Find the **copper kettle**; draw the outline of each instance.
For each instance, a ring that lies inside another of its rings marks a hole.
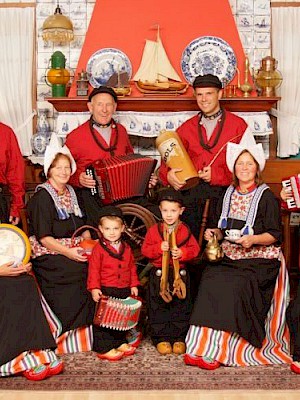
[[[205,249],[205,254],[208,261],[213,262],[217,262],[221,260],[224,256],[224,254],[223,250],[218,241],[217,238],[216,234],[213,234],[211,238],[209,239]]]

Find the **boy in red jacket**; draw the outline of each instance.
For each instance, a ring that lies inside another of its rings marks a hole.
[[[188,272],[184,263],[196,257],[199,252],[199,245],[187,226],[179,219],[184,210],[182,194],[174,189],[167,189],[161,192],[159,199],[159,205],[163,221],[149,228],[142,246],[142,253],[153,265],[150,275],[147,303],[151,338],[159,353],[164,355],[172,353],[179,354],[185,353],[185,338],[189,325],[189,319],[191,310],[190,283]]]
[[[118,207],[109,206],[102,209],[99,221],[99,229],[102,233],[102,237],[94,248],[89,263],[87,286],[92,295],[94,301],[98,303],[102,294],[108,296],[119,298],[126,298],[131,295],[137,296],[139,282],[131,248],[120,238],[125,227],[124,225],[122,212]],[[124,356],[132,355],[135,351],[135,347],[129,345],[126,340],[127,331],[121,331],[97,326],[93,325],[93,350],[98,353],[97,356],[101,359],[105,359],[111,361],[118,361]]]

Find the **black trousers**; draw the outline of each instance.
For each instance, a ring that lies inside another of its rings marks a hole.
[[[3,190],[1,186],[0,187],[0,223],[7,223],[9,220],[9,211],[8,202],[7,198],[3,195],[2,190]]]
[[[98,353],[103,354],[113,349],[115,349],[124,343],[127,343],[126,336],[129,331],[121,331],[113,329],[106,328],[93,325],[93,346],[92,350]],[[110,296],[118,298],[127,298],[130,294],[130,288],[124,288],[120,289],[111,287],[102,287],[101,290],[103,295]]]
[[[181,341],[184,342],[189,326],[189,321],[192,305],[191,306],[190,289],[190,280],[187,270],[184,270],[186,274],[185,276],[180,276],[186,285],[186,299],[180,299],[175,295],[170,303],[166,303],[159,294],[160,290],[160,276],[157,276],[157,268],[153,267],[150,273],[148,291],[147,302],[150,334],[153,344],[156,345],[161,342],[166,341],[172,344],[177,341]],[[169,285],[171,289],[173,286],[173,269],[170,268],[169,275]]]
[[[84,188],[77,188],[76,191],[77,196],[80,206],[84,211],[86,215],[87,221],[86,223],[95,227],[97,227],[99,223],[99,216],[101,210],[104,206],[102,201],[98,194],[92,195],[90,189]],[[159,218],[161,217],[158,205],[153,203],[151,200],[146,197],[135,197],[112,203],[115,205],[126,203],[130,203],[137,204],[145,208],[154,214]],[[94,236],[93,231],[91,236]]]
[[[202,218],[203,213],[206,200],[210,199],[209,211],[207,221],[207,226],[211,226],[217,222],[215,222],[216,216],[216,208],[219,201],[223,196],[228,186],[212,186],[202,181],[197,186],[181,192],[184,198],[184,202],[185,210],[181,218],[189,227],[192,233],[198,241],[199,236]]]

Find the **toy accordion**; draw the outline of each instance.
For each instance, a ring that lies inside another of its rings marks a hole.
[[[113,202],[138,196],[143,196],[147,188],[152,171],[153,172],[157,162],[155,159],[137,154],[129,154],[131,155],[117,156],[97,161],[92,165],[87,168],[86,173],[94,178],[97,183],[96,188],[91,190],[93,195],[98,194],[102,200],[104,204],[109,204]]]
[[[300,174],[299,174],[292,176],[283,180],[282,181],[282,185],[285,189],[291,193],[292,197],[288,199],[287,200],[286,202],[282,202],[281,205],[282,207],[292,211],[300,209]]]
[[[119,330],[123,331],[128,330],[136,326],[139,320],[140,311],[142,306],[142,302],[136,298],[130,297],[123,299],[116,298],[102,295],[100,300],[97,306],[93,322],[95,325],[111,329]]]

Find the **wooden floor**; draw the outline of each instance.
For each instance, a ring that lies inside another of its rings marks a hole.
[[[300,396],[300,390],[294,391],[246,391],[248,392],[238,390],[228,391],[141,391],[127,391],[123,392],[117,391],[67,391],[58,391],[54,392],[44,391],[0,391],[0,400],[108,400],[140,400],[141,398],[144,400],[276,400],[299,400]],[[0,387],[1,389],[1,380]]]

